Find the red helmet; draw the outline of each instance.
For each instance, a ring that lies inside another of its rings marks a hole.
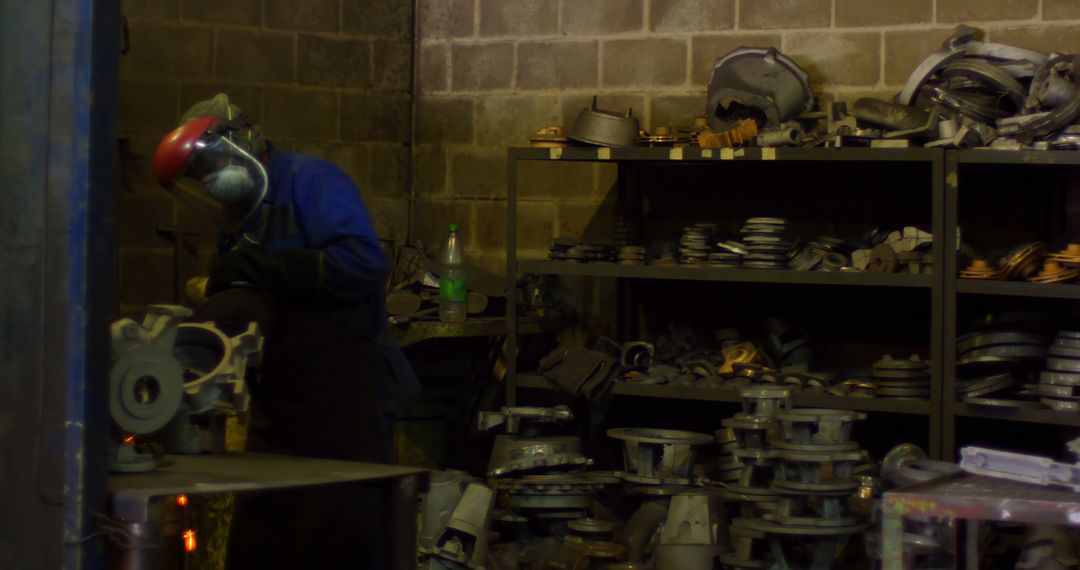
[[[154,174],[158,183],[164,186],[169,184],[178,176],[182,174],[185,168],[189,163],[196,148],[196,143],[206,135],[215,132],[220,124],[220,120],[213,116],[203,116],[180,126],[165,136],[159,144],[155,152],[153,167]]]

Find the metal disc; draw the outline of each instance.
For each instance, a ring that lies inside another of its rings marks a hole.
[[[1076,359],[1052,357],[1048,357],[1046,360],[1045,369],[1052,371],[1071,373],[1080,373],[1080,360]]]
[[[1045,409],[1047,406],[1040,402],[1021,400],[1001,399],[970,397],[963,400],[964,404],[987,407],[1012,408]]]
[[[151,433],[165,426],[179,410],[182,399],[183,385],[182,369],[170,350],[155,345],[145,344],[125,350],[111,369],[109,395],[111,416],[121,429],[131,434],[144,434]]]
[[[1057,385],[1064,385],[1071,386],[1080,385],[1080,373],[1062,373],[1045,370],[1040,373],[1039,379],[1041,384],[1042,383]]]

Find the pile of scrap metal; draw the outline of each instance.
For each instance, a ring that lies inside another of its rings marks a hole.
[[[1070,243],[1060,250],[1050,251],[1046,244],[1041,242],[1018,244],[1001,255],[996,264],[989,259],[973,255],[967,266],[959,271],[959,277],[965,279],[1000,280],[1021,280],[1033,283],[1047,284],[1080,282],[1080,244]]]
[[[213,322],[182,322],[192,316],[191,308],[169,305],[151,305],[141,324],[129,319],[117,320],[111,327],[113,359],[109,383],[109,410],[114,426],[109,459],[111,470],[124,472],[145,471],[155,468],[161,452],[192,454],[225,451],[226,418],[244,415],[249,409],[250,397],[245,380],[248,368],[259,364],[263,342],[258,323],[245,320],[244,325],[221,328]],[[212,313],[221,301],[212,297],[206,306]],[[236,296],[228,293],[226,303]],[[254,293],[258,305],[259,294]]]
[[[693,387],[715,389],[738,389],[751,384],[766,384],[782,386],[795,391],[804,390],[838,396],[926,399],[930,392],[930,363],[917,355],[906,358],[896,358],[886,355],[869,366],[832,373],[817,371],[805,329],[780,319],[767,320],[768,334],[763,342],[747,340],[736,328],[715,330],[714,340],[705,347],[692,331],[674,328],[658,337],[656,342],[635,341],[620,343],[602,336],[591,349],[559,347],[541,360],[539,372],[570,395],[593,399],[604,393],[612,382]]]
[[[1049,53],[977,40],[978,30],[959,25],[937,50],[917,66],[892,102],[867,97],[855,101],[849,110],[845,103],[816,103],[806,72],[776,48],[740,47],[716,59],[708,87],[706,113],[685,127],[656,126],[651,134],[640,129],[632,111],[599,110],[595,96],[591,106],[582,110],[569,133],[558,127],[546,127],[530,137],[531,145],[545,147],[575,144],[621,148],[635,146],[685,146],[711,148],[758,146],[867,146],[891,148],[913,146],[956,148],[1049,149],[1080,149],[1080,87],[1080,56]]]
[[[1055,319],[1047,314],[1022,311],[1011,311],[985,316],[971,323],[969,332],[957,338],[957,396],[967,404],[988,408],[1020,408],[1080,412],[1080,330],[1055,330]]]
[[[425,569],[577,569],[601,567],[603,563],[623,561],[626,547],[612,541],[616,521],[593,517],[595,495],[602,489],[619,482],[611,473],[585,471],[592,461],[583,454],[580,440],[575,436],[546,435],[540,430],[544,426],[559,426],[572,422],[573,416],[569,408],[559,406],[552,408],[524,407],[506,407],[496,412],[480,412],[479,429],[484,430],[504,429],[496,437],[487,471],[487,485],[459,473],[437,474],[431,488],[422,500],[419,551]]]
[[[914,226],[905,226],[899,229],[875,228],[856,240],[847,240],[832,236],[820,236],[804,241],[786,234],[787,220],[774,217],[754,217],[746,220],[736,236],[722,234],[719,223],[701,222],[685,227],[677,242],[665,242],[640,245],[637,240],[617,242],[617,246],[601,243],[582,243],[577,237],[561,236],[554,239],[548,255],[549,260],[577,263],[614,263],[637,266],[673,266],[745,269],[813,271],[866,271],[878,273],[899,273],[926,274],[932,271],[932,257],[929,252],[933,235]]]

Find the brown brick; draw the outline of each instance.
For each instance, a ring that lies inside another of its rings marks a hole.
[[[456,38],[473,36],[474,27],[474,5],[476,0],[420,0],[418,11],[419,36],[423,38]]]
[[[629,108],[643,123],[646,113],[645,95],[635,94],[614,94],[606,93],[598,96],[598,108],[605,110],[625,113]],[[590,107],[592,99],[592,95],[563,95],[561,107],[562,124],[569,133],[583,108]]]
[[[560,202],[558,206],[558,220],[556,236],[563,236],[576,237],[585,241],[610,242],[614,234],[614,210],[610,204],[602,203],[574,203]]]
[[[171,301],[174,293],[173,260],[170,250],[166,248],[147,251],[142,250],[122,249],[119,254],[118,283],[117,299],[119,303],[130,305],[148,305]]]
[[[170,241],[157,233],[158,226],[170,226],[174,224],[174,199],[160,187],[156,192],[144,194],[134,194],[121,193],[117,196],[115,213],[118,245],[122,247],[131,246],[154,247],[169,247]]]
[[[262,20],[261,0],[182,0],[182,15],[185,20],[192,20],[240,25],[259,26]]]
[[[465,147],[451,150],[450,194],[455,197],[464,198],[487,197],[506,198],[506,177],[507,161],[505,149]]]
[[[419,91],[424,92],[444,91],[448,89],[449,47],[441,44],[425,45],[420,49],[419,66]]]
[[[877,83],[880,75],[880,49],[881,35],[876,32],[795,32],[788,36],[785,43],[785,53],[795,61],[809,74],[811,82],[815,84],[844,85],[868,85]]]
[[[550,202],[518,202],[517,234],[518,251],[524,250],[543,251],[549,248],[554,237],[557,220],[556,205]]]
[[[494,201],[486,200],[484,201],[475,201],[474,207],[475,211],[474,226],[471,235],[472,239],[467,241],[474,248],[494,252],[504,251],[506,247],[506,202],[502,200]],[[519,218],[519,225],[523,222]]]
[[[598,43],[594,41],[586,42],[522,42],[518,44],[517,87],[521,89],[564,89],[597,86],[598,66]]]
[[[337,32],[339,9],[337,0],[265,0],[265,21],[266,27],[291,30]]]
[[[492,44],[454,45],[451,49],[452,68],[451,77],[451,88],[455,91],[478,91],[510,88],[512,79],[514,50],[512,43],[496,43]]]
[[[937,0],[937,22],[956,22],[998,20],[1023,20],[1032,18],[1036,15],[1038,7],[1038,0]]]
[[[372,164],[371,179],[371,185],[372,191],[381,196],[388,196],[408,198],[411,190],[408,186],[408,173],[410,165],[409,147],[401,144],[380,144],[372,146],[371,151]]]
[[[558,23],[558,0],[480,0],[479,31],[481,36],[520,36],[542,34],[552,34],[556,32]]]
[[[425,98],[419,100],[416,109],[416,122],[417,143],[471,143],[473,139],[474,103],[471,99],[447,98]]]
[[[141,17],[171,19],[176,19],[179,14],[178,0],[123,0],[121,3],[121,11],[124,16],[131,17]]]
[[[305,90],[289,88],[267,87],[264,96],[264,117],[262,125],[267,137],[272,139],[276,137],[290,139],[320,139],[337,138],[337,95],[332,92],[317,90]]]
[[[180,112],[178,102],[178,85],[175,81],[155,80],[139,80],[125,79],[120,82],[117,131],[122,134],[148,134],[162,136],[176,127]]]
[[[830,0],[739,0],[739,27],[746,29],[778,29],[791,28],[800,29],[818,27],[829,27],[831,18],[830,9]]]
[[[720,57],[739,47],[781,47],[781,38],[779,34],[766,34],[732,35],[723,35],[693,36],[691,42],[692,61],[691,82],[696,85],[706,85],[711,77],[715,60]]]
[[[591,200],[593,195],[594,175],[594,164],[587,163],[519,161],[517,174],[519,199]]]
[[[603,86],[664,85],[681,85],[687,81],[687,44],[685,40],[679,39],[655,38],[657,39],[639,39],[613,40],[605,42],[603,50]]]
[[[130,52],[121,58],[121,74],[126,76],[139,75],[167,77],[171,79],[184,78],[205,78],[210,75],[212,60],[213,31],[207,28],[133,20],[129,22],[130,36]]]
[[[371,35],[395,38],[407,38],[411,36],[411,25],[413,0],[342,0],[342,18],[341,27],[343,33],[357,35]]]
[[[410,129],[410,104],[408,94],[343,94],[341,113],[341,137],[348,140],[395,142],[408,142]]]
[[[835,0],[835,22],[838,27],[874,26],[904,24],[911,24],[931,22],[933,18],[933,0],[895,0],[884,6],[879,0]]]
[[[257,123],[261,121],[262,115],[261,101],[262,87],[256,85],[210,81],[208,82],[182,82],[180,88],[180,113],[182,114],[194,104],[211,98],[219,93],[224,93],[228,96],[230,103],[239,107],[250,120]]]
[[[652,0],[650,11],[650,29],[654,31],[672,32],[727,30],[734,27],[734,6],[735,0]]]
[[[332,38],[301,34],[298,39],[298,70],[300,83],[314,85],[360,87],[368,86],[371,82],[371,43],[366,40]]]
[[[365,200],[365,204],[379,239],[394,240],[397,246],[404,245],[407,240],[408,216],[408,201],[404,199],[375,198],[371,200]]]
[[[675,129],[692,125],[694,116],[705,114],[707,96],[705,92],[695,94],[681,95],[658,95],[652,97],[649,127],[653,129],[660,126],[666,126]]]
[[[294,43],[292,34],[238,30],[218,30],[216,76],[224,80],[266,82],[292,82],[295,76],[294,69]]]
[[[413,173],[417,194],[421,196],[427,196],[443,194],[446,189],[446,180],[448,172],[447,165],[447,151],[444,146],[438,145],[421,144],[417,145],[413,165]]]
[[[458,224],[465,242],[469,244],[475,232],[473,222],[472,201],[464,200],[441,200],[427,199],[418,201],[414,204],[411,240],[422,242],[426,249],[434,255],[438,256],[441,252],[443,242],[446,238],[448,225],[452,223]]]
[[[295,146],[296,152],[322,158],[333,163],[344,171],[358,188],[363,192],[370,188],[371,184],[372,159],[369,145],[360,143],[342,143],[319,141],[298,142]]]
[[[640,30],[643,28],[643,9],[642,0],[591,0],[563,2],[562,26],[564,33],[575,34],[586,34],[609,33]]]
[[[557,124],[558,116],[557,98],[553,95],[537,95],[533,96],[512,95],[508,96],[489,96],[480,99],[477,103],[475,129],[476,145],[502,148],[527,146],[528,135],[543,127]]]
[[[1050,20],[1075,19],[1080,19],[1080,3],[1075,0],[1043,0],[1043,20]]]
[[[412,46],[409,42],[377,40],[373,43],[374,85],[376,89],[388,90],[407,91],[412,81]]]
[[[1072,25],[1064,25],[1056,26],[1042,25],[1044,26],[1024,27],[996,30],[991,33],[990,38],[993,42],[1004,43],[1026,48],[1048,52],[1052,51],[1068,53],[1077,51],[1077,47],[1080,46],[1080,27]]]
[[[884,37],[885,46],[884,79],[887,85],[902,85],[922,60],[938,49],[951,33],[948,29],[939,30],[922,30],[886,31]]]

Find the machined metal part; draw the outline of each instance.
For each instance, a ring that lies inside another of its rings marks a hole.
[[[230,338],[212,323],[184,323],[177,327],[173,353],[185,372],[184,393],[188,409],[193,415],[214,409],[237,413],[247,412],[250,404],[250,394],[244,381],[248,366],[259,363],[264,340],[255,323],[249,323],[247,330]]]
[[[1056,372],[1048,370],[1040,371],[1039,379],[1040,383],[1055,385],[1076,386],[1080,385],[1080,372],[1074,373],[1066,373]]]
[[[1040,262],[1045,254],[1045,244],[1038,242],[1017,246],[1002,259],[999,265],[1004,279],[1026,279],[1038,272]]]
[[[471,569],[482,570],[486,565],[488,554],[488,536],[495,497],[494,491],[487,486],[477,483],[470,483],[447,521],[445,528],[435,544],[433,555],[438,558],[456,563]]]
[[[922,459],[908,462],[898,468],[893,479],[894,483],[899,487],[903,487],[928,481],[959,472],[961,468],[955,463]]]
[[[889,450],[883,458],[881,466],[881,474],[884,479],[892,484],[896,484],[900,476],[900,469],[913,462],[928,459],[925,451],[915,444],[908,443],[904,443],[896,446]]]
[[[754,119],[760,127],[775,127],[795,116],[812,108],[814,98],[808,82],[808,76],[796,63],[773,48],[760,48],[740,47],[722,56],[715,61],[708,89],[707,115],[711,126],[716,130],[725,130],[736,126],[739,121],[749,118]]]
[[[539,470],[558,470],[573,469],[591,465],[592,460],[584,456],[579,439],[575,436],[531,436],[525,437],[506,434],[498,434],[495,439],[488,467],[488,475],[492,477],[501,477],[509,474]]]
[[[957,382],[956,386],[958,395],[969,398],[985,396],[1005,389],[1012,385],[1016,379],[1010,372],[1004,373],[968,381]]]
[[[1005,371],[1010,371],[1019,367],[1020,363],[1019,359],[997,356],[985,356],[973,357],[969,355],[958,360],[956,364],[957,374],[964,377],[984,377],[999,374]]]
[[[560,405],[549,408],[541,407],[503,407],[497,412],[483,411],[478,414],[478,430],[487,431],[505,424],[507,433],[517,433],[520,428],[520,421],[525,421],[541,423],[565,423],[573,420],[573,415],[569,407],[564,405]]]
[[[164,305],[151,305],[141,325],[130,319],[123,319],[111,324],[111,336],[114,361],[110,371],[109,392],[110,415],[119,428],[129,434],[148,434],[164,427],[179,411],[183,398],[183,370],[172,350],[180,318],[190,316],[191,310],[184,307]]]
[[[853,422],[867,418],[864,412],[841,410],[804,408],[806,409],[785,410],[776,413],[776,418],[780,421],[782,438],[787,442],[798,444],[835,444],[849,442]]]
[[[995,408],[1014,408],[1037,409],[1045,409],[1048,407],[1041,402],[1033,401],[1010,399],[980,398],[982,397],[967,397],[962,401],[966,404],[977,406]]]
[[[607,431],[608,436],[623,441],[624,449],[624,462],[626,469],[630,474],[643,477],[666,479],[670,478],[683,479],[689,477],[695,457],[694,447],[713,443],[713,436],[696,432],[643,428],[614,428]]]
[[[467,478],[463,474],[435,471],[430,478],[428,491],[420,496],[418,540],[418,550],[429,554],[434,552],[437,539],[441,536],[452,514],[462,497]]]
[[[622,344],[620,360],[622,366],[626,368],[647,367],[652,363],[655,350],[652,343],[642,342],[629,342]]]
[[[805,135],[801,126],[797,123],[785,123],[775,128],[767,129],[759,133],[756,138],[756,145],[764,147],[795,146],[801,146]]]
[[[964,358],[969,358],[976,359],[984,357],[993,357],[1006,358],[1016,360],[1041,360],[1047,356],[1047,347],[1036,345],[1000,345],[974,349],[968,352],[963,355]]]
[[[916,128],[926,123],[928,118],[928,112],[911,106],[884,101],[874,98],[863,97],[853,103],[851,112],[857,119],[893,130],[904,130]]]
[[[866,270],[877,273],[893,273],[897,270],[898,264],[898,260],[896,252],[889,246],[885,244],[879,244],[871,250],[869,259],[866,266]]]
[[[1080,492],[1080,464],[1070,464],[1060,463],[1044,457],[969,446],[961,449],[961,468],[967,472],[1039,485],[1061,485]]]
[[[590,106],[581,110],[571,130],[567,135],[569,139],[590,144],[608,147],[627,147],[635,145],[639,132],[640,125],[638,119],[633,116],[632,108],[625,113],[602,110],[597,107],[597,98],[595,95]]]
[[[1024,331],[1000,331],[988,332],[978,331],[957,337],[956,347],[958,355],[962,355],[975,349],[992,346],[1005,345],[1038,345],[1045,346],[1047,342],[1046,337],[1036,332]]]
[[[716,494],[707,492],[694,492],[675,495],[671,500],[665,523],[661,528],[660,537],[660,545],[706,545],[715,546],[722,542],[716,533],[722,516],[720,512]],[[727,542],[724,536],[723,543]]]
[[[1067,373],[1080,373],[1080,359],[1076,359],[1055,357],[1047,357],[1045,365],[1045,369],[1049,371]]]
[[[968,267],[960,271],[959,277],[967,279],[982,279],[995,280],[1003,278],[1002,273],[996,269],[988,260],[982,259],[974,259]]]

